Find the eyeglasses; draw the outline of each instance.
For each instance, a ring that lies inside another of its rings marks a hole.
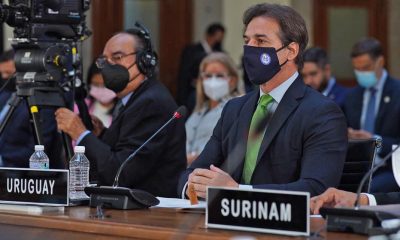
[[[227,73],[208,73],[204,72],[200,74],[201,78],[206,79],[215,77],[216,78],[222,78],[227,79],[229,78],[229,74]]]
[[[109,59],[107,56],[103,55],[99,56],[96,60],[96,66],[100,69],[104,68],[107,62],[108,63],[112,65],[119,64],[122,60],[124,58],[128,56],[134,55],[138,52],[134,52],[126,54],[122,53],[117,53],[113,54]]]

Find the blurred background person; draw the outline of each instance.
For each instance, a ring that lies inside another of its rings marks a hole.
[[[0,74],[1,78],[0,83],[1,90],[0,95],[0,109],[4,109],[2,108],[5,107],[7,102],[11,96],[12,92],[16,90],[15,84],[15,80],[11,79],[10,79],[16,71],[14,59],[14,50],[11,49],[4,52],[0,56]],[[2,121],[3,116],[0,116],[0,120]]]
[[[332,74],[331,66],[327,54],[325,50],[319,47],[313,47],[306,50],[303,55],[304,63],[301,73],[303,77],[304,82],[311,87],[320,92],[334,101],[341,107],[344,103],[344,102],[348,89],[338,84]]]
[[[375,160],[376,164],[392,150],[392,145],[400,143],[400,99],[398,95],[400,92],[400,82],[389,75],[385,67],[385,59],[382,46],[380,42],[373,38],[363,38],[354,44],[351,54],[352,63],[357,81],[359,86],[356,87],[349,92],[346,98],[343,110],[346,116],[348,124],[348,135],[349,139],[359,139],[382,138],[382,146]],[[395,192],[400,190],[395,181],[392,170],[392,164],[390,160],[386,166],[376,171],[372,179],[370,192]]]
[[[35,136],[30,118],[30,113],[26,101],[23,99],[15,109],[8,122],[4,130],[0,136],[0,167],[8,167],[29,168],[29,159],[34,151],[35,140]],[[40,131],[42,135],[46,153],[49,157],[51,169],[60,168],[65,168],[64,164],[62,140],[60,135],[57,130],[56,122],[54,116],[55,108],[44,106],[39,106],[39,113],[40,119],[39,123]],[[16,84],[13,76],[16,71],[14,59],[14,50],[9,50],[0,55],[0,71],[3,85],[4,84],[0,93],[0,124],[2,124],[8,111],[11,109],[9,103],[16,95]]]
[[[190,113],[192,111],[195,104],[195,82],[199,71],[199,67],[200,63],[204,57],[213,52],[222,52],[222,44],[224,37],[225,32],[225,28],[221,24],[217,23],[213,23],[208,26],[204,38],[201,42],[185,47],[182,52],[181,57],[178,74],[178,103],[181,105],[186,105]]]
[[[100,71],[94,61],[89,69],[88,74],[88,81],[87,83],[89,87],[89,95],[87,103],[89,109],[89,113],[95,116],[100,119],[105,127],[109,127],[111,125],[112,117],[112,112],[114,107],[117,100],[116,94],[111,90],[105,87],[103,78]]]
[[[243,84],[238,84],[240,83],[238,72],[232,59],[224,53],[212,53],[204,58],[200,65],[199,74],[196,86],[196,105],[193,112],[190,116],[186,123],[187,143],[187,160],[188,166],[198,156],[211,136],[214,128],[220,116],[226,102],[232,98],[244,94]]]

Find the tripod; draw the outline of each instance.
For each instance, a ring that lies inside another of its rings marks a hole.
[[[6,113],[4,119],[0,125],[0,135],[2,134],[9,122],[17,107],[23,102],[27,104],[29,111],[30,122],[31,122],[34,135],[35,143],[39,145],[44,145],[42,131],[40,120],[39,107],[68,107],[65,99],[62,94],[61,90],[53,87],[45,87],[23,88],[17,87],[17,91],[13,93],[9,102],[10,107]],[[64,149],[68,160],[73,156],[73,151],[70,137],[63,132],[61,133]]]

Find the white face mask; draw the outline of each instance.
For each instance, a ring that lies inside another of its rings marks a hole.
[[[229,94],[229,81],[223,78],[211,77],[213,78],[204,79],[202,83],[203,83],[204,92],[206,96],[215,101],[219,101],[220,100],[224,97]]]

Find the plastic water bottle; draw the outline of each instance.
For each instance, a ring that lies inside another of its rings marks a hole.
[[[47,155],[45,154],[43,145],[35,145],[35,151],[31,156],[29,160],[29,168],[36,169],[49,169],[49,159]]]
[[[74,151],[75,153],[69,163],[70,177],[70,199],[78,199],[89,198],[84,192],[84,188],[89,185],[89,165],[90,167],[89,161],[84,154],[85,152],[85,146],[75,146]]]

